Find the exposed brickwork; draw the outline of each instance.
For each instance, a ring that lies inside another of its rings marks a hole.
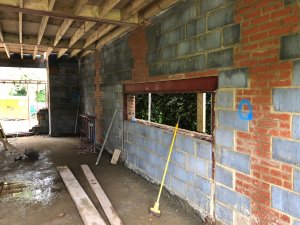
[[[251,176],[241,174],[236,172],[235,190],[248,196],[251,200],[251,218],[252,224],[283,224],[288,223],[292,220],[288,215],[279,212],[271,207],[271,185],[279,186],[292,191],[292,167],[286,164],[277,162],[272,158],[272,137],[291,138],[291,118],[290,114],[273,112],[272,101],[272,90],[275,88],[289,87],[291,84],[293,65],[291,61],[280,61],[280,40],[282,36],[298,32],[299,15],[298,14],[299,10],[297,4],[293,4],[285,6],[283,1],[265,1],[245,0],[236,2],[236,22],[241,24],[241,45],[235,48],[234,63],[236,67],[249,67],[249,88],[236,90],[236,108],[241,99],[249,99],[253,108],[253,114],[254,120],[250,122],[249,132],[236,132],[236,150],[251,155]]]

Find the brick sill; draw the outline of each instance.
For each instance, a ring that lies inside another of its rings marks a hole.
[[[212,135],[204,134],[206,133],[201,133],[193,131],[191,131],[184,129],[179,128],[178,131],[181,134],[195,138],[199,138],[198,139],[207,141],[212,143],[213,139]],[[161,124],[153,122],[149,122],[145,120],[137,119],[136,118],[136,122],[142,124],[155,127],[158,128],[172,132],[174,132],[174,127],[172,126]],[[128,121],[132,122],[129,120],[128,120]]]

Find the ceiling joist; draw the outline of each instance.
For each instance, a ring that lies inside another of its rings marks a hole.
[[[8,58],[10,58],[10,53],[8,48],[6,44],[5,42],[4,44],[4,39],[2,29],[0,26],[0,40],[2,43]]]

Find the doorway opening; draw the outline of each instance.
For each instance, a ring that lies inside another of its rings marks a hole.
[[[6,134],[16,134],[29,132],[30,129],[38,124],[37,118],[39,110],[48,108],[47,79],[47,68],[27,68],[5,67],[0,67],[0,88],[1,92],[0,99],[0,121]]]

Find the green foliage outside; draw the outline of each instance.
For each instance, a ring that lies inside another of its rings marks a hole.
[[[151,118],[151,122],[175,126],[176,123],[179,116],[179,114],[181,118],[179,128],[185,129],[193,131],[197,131],[197,93],[176,93],[172,94],[152,94]],[[148,94],[137,94],[135,99],[136,105],[136,118],[146,120],[148,120]],[[211,116],[210,118],[211,110],[211,94],[207,94],[207,133],[211,134]]]
[[[10,96],[27,96],[27,88],[26,84],[14,84],[14,88],[11,89],[9,93]],[[22,75],[21,78],[21,80],[27,80],[27,75]]]
[[[36,102],[45,102],[46,100],[46,95],[45,90],[38,90],[40,91],[36,92]]]

